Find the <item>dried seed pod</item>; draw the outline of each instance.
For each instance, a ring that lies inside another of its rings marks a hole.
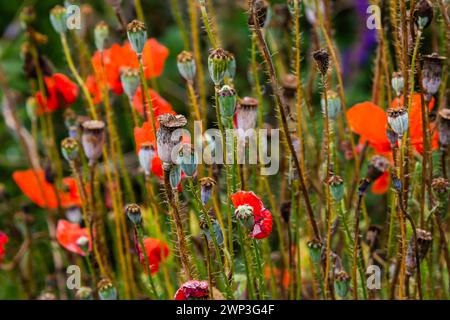
[[[320,49],[318,50],[313,52],[313,57],[316,62],[317,66],[319,70],[322,75],[326,75],[328,71],[329,67],[329,54],[326,49]]]
[[[246,130],[255,128],[256,124],[257,112],[258,103],[257,99],[249,97],[245,97],[240,99],[236,109],[236,125],[238,129]]]
[[[439,141],[441,146],[441,150],[446,150],[447,148],[450,144],[450,109],[446,108],[444,108],[439,111],[439,114],[441,119],[439,123],[438,134],[439,132]]]
[[[432,95],[436,94],[439,89],[441,83],[442,77],[443,65],[447,57],[440,56],[436,53],[431,53],[433,54],[423,56],[422,65],[422,84],[424,89],[427,94]]]
[[[216,181],[213,178],[209,177],[205,177],[201,179],[200,178],[201,194],[201,198],[203,205],[205,205],[211,197],[212,191],[215,185],[216,185]]]
[[[417,228],[416,230],[419,258],[419,264],[423,260],[430,246],[432,241],[432,237],[431,233],[425,230]],[[406,266],[406,270],[408,275],[412,275],[417,267],[415,249],[415,242],[412,236],[408,244],[406,256],[405,260]]]
[[[82,135],[82,144],[85,154],[89,161],[90,166],[94,165],[102,155],[103,147],[106,139],[105,130],[105,124],[103,121],[95,120],[89,120],[82,123],[83,130]]]
[[[187,123],[187,119],[182,115],[164,114],[157,117],[160,124],[160,127],[157,132],[157,144],[158,156],[162,161],[164,165],[165,169],[169,170],[171,164],[175,163],[178,159],[178,154],[179,150],[173,150],[177,147],[181,147],[180,142],[181,144],[182,135],[178,132],[174,133],[178,129],[182,129]]]

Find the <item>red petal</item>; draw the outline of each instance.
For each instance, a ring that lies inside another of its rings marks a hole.
[[[251,191],[240,191],[231,195],[230,197],[234,207],[237,208],[242,205],[249,205],[253,207],[253,211],[255,218],[260,215],[263,208],[263,204],[260,198],[255,194]]]
[[[389,172],[385,172],[374,182],[371,189],[374,194],[383,194],[387,192],[389,188],[390,183],[390,179]]]
[[[84,252],[79,248],[76,242],[81,237],[85,237],[89,238],[88,228],[81,228],[79,225],[71,223],[66,220],[59,220],[57,226],[56,233],[56,237],[59,244],[69,251],[84,256]],[[90,240],[89,245],[89,252],[92,248],[92,244]]]

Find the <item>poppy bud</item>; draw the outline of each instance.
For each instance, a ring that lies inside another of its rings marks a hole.
[[[227,66],[226,75],[225,76],[232,80],[233,79],[235,78],[236,72],[236,61],[235,56],[231,53],[228,52],[228,62]]]
[[[147,39],[147,32],[146,28],[145,23],[142,22],[138,20],[133,20],[132,22],[128,24],[127,29],[127,35],[132,48],[139,57],[142,53]]]
[[[181,75],[185,80],[189,82],[193,82],[195,78],[196,72],[196,63],[193,55],[192,52],[186,51],[182,51],[177,57],[177,64],[178,70]]]
[[[180,164],[181,168],[186,175],[186,176],[190,177],[194,176],[197,170],[198,162],[198,160],[196,154],[192,145],[188,144],[183,144],[181,149],[180,152]]]
[[[89,239],[87,237],[83,236],[82,236],[78,238],[76,242],[77,246],[87,255],[89,252]]]
[[[344,183],[343,178],[337,175],[333,175],[329,178],[328,183],[330,186],[330,192],[332,197],[335,201],[339,202],[342,200],[344,193]]]
[[[243,226],[249,229],[253,229],[254,223],[253,207],[249,205],[244,204],[237,207],[235,211],[235,216],[237,220],[241,222]]]
[[[248,25],[252,27],[254,26],[254,20],[255,18],[256,22],[258,28],[263,28],[268,25],[269,17],[269,3],[265,0],[256,0],[254,6],[255,13],[255,17],[254,18],[251,14],[248,20]]]
[[[156,137],[157,143],[158,156],[166,166],[173,163],[175,158],[171,157],[175,147],[179,146],[182,138],[181,134],[173,136],[174,131],[183,128],[187,123],[187,119],[182,115],[164,114],[157,117],[160,124]],[[178,155],[178,152],[175,154]]]
[[[289,201],[285,202],[283,202],[280,209],[281,216],[286,224],[289,223],[291,212],[291,202]]]
[[[128,204],[125,208],[125,212],[130,221],[135,225],[140,225],[142,222],[142,217],[141,208],[139,205],[135,204]]]
[[[296,76],[292,74],[287,74],[282,77],[281,85],[282,83],[283,93],[284,95],[287,99],[291,99],[295,98],[295,97],[297,90],[298,81]]]
[[[423,29],[430,25],[434,15],[433,10],[433,8],[431,4],[428,0],[421,0],[416,6],[413,14],[415,23],[419,29]]]
[[[120,79],[125,93],[130,100],[133,98],[140,84],[139,73],[140,72],[136,69],[132,68],[125,68],[121,73]]]
[[[320,263],[321,259],[321,254],[322,244],[319,240],[315,239],[312,240],[307,242],[307,245],[312,262],[316,264]]]
[[[328,71],[329,67],[329,53],[324,49],[320,49],[318,50],[313,52],[313,57],[316,62],[318,68],[322,75],[326,75]]]
[[[422,84],[424,88],[426,93],[430,95],[434,95],[439,89],[441,83],[442,77],[443,65],[447,57],[440,56],[436,53],[431,53],[433,54],[423,56],[422,75]]]
[[[108,39],[109,35],[109,27],[103,20],[96,25],[94,32],[95,44],[98,51],[102,52],[104,49],[106,40]]]
[[[228,69],[229,53],[221,48],[210,50],[210,54],[208,58],[208,69],[212,80],[216,86],[219,86],[223,81]]]
[[[37,108],[38,106],[35,97],[28,97],[26,101],[26,108],[27,114],[30,119],[30,120],[35,121],[37,117]]]
[[[231,87],[227,85],[225,85],[219,90],[218,95],[218,103],[220,108],[220,112],[223,117],[227,117],[228,118],[233,116],[235,112],[236,108],[236,91]]]
[[[170,173],[169,178],[170,184],[173,189],[177,189],[178,186],[181,180],[181,168],[179,165],[173,164],[170,169]]]
[[[116,300],[117,298],[117,290],[113,284],[109,279],[105,278],[98,282],[97,287],[98,292],[100,300]]]
[[[393,131],[397,134],[399,139],[403,139],[402,138],[404,134],[408,129],[408,115],[407,108],[403,107],[399,107],[401,108],[390,108],[387,110],[388,122]]]
[[[394,90],[397,96],[400,96],[402,93],[404,86],[404,80],[402,75],[401,72],[393,72],[391,82],[392,87]]]
[[[417,228],[416,230],[418,250],[419,260],[419,264],[423,260],[427,252],[430,247],[432,241],[432,237],[431,233],[425,230]],[[408,275],[412,275],[417,266],[416,255],[416,249],[415,244],[414,237],[411,237],[408,244],[405,261],[406,267],[406,271]]]
[[[340,270],[335,276],[335,279],[334,286],[336,294],[340,297],[343,298],[347,295],[349,288],[349,282],[350,278],[348,274],[344,270]]]
[[[102,121],[96,120],[89,120],[82,123],[83,130],[82,137],[82,144],[85,154],[89,161],[89,165],[91,166],[95,164],[101,156],[103,148],[106,138],[104,129],[106,124]]]
[[[87,287],[80,287],[77,291],[75,295],[76,299],[79,300],[92,300],[94,299],[93,295],[93,291],[91,288]]]
[[[444,108],[439,111],[439,114],[441,118],[439,125],[438,131],[439,135],[439,140],[441,147],[442,150],[446,150],[446,149],[450,143],[450,109],[446,108]]]
[[[145,142],[141,144],[140,149],[138,156],[139,161],[140,165],[143,169],[146,176],[150,175],[151,171],[151,169],[152,161],[156,153],[156,152],[152,144]]]
[[[246,131],[246,130],[255,128],[256,124],[257,113],[258,101],[254,98],[249,97],[245,97],[240,99],[236,109],[236,120],[237,128]]]
[[[24,6],[20,13],[20,20],[23,25],[25,27],[32,24],[34,21],[36,17],[36,13],[33,7],[31,6]]]
[[[79,154],[79,145],[77,140],[69,137],[61,141],[61,149],[63,157],[69,162],[74,161],[78,158]]]
[[[337,93],[331,90],[330,89],[327,93],[328,107],[328,115],[329,119],[334,120],[336,119],[341,110],[341,102]],[[322,97],[321,101],[322,111],[325,115],[325,110],[326,104],[325,106],[325,101]]]
[[[216,185],[216,181],[213,178],[209,177],[205,177],[198,180],[200,181],[201,191],[201,200],[204,206],[206,204],[211,197],[212,191],[215,185]]]
[[[67,13],[65,8],[59,5],[56,5],[50,12],[50,21],[53,27],[57,33],[65,33],[67,30],[66,17],[67,19]]]

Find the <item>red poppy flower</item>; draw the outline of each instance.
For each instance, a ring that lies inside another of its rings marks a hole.
[[[101,88],[100,88],[96,79],[94,75],[89,75],[86,80],[85,82],[86,86],[92,97],[94,104],[98,104],[102,101],[102,97]]]
[[[238,210],[240,206],[248,205],[248,206],[252,207],[254,222],[252,233],[251,232],[250,236],[257,239],[261,239],[265,238],[269,236],[272,230],[273,219],[271,214],[269,210],[265,208],[260,198],[250,191],[240,191],[231,195],[231,200],[234,207]]]
[[[79,91],[78,86],[74,83],[67,77],[64,74],[56,73],[51,76],[48,76],[44,78],[46,89],[46,104],[43,97],[39,91],[36,95],[36,97],[39,105],[38,114],[41,114],[47,112],[52,112],[70,105],[74,103],[77,99]]]
[[[208,298],[209,294],[209,288],[208,283],[209,282],[205,281],[192,280],[185,283],[179,288],[175,294],[174,300],[204,300]]]
[[[153,111],[155,119],[160,115],[168,113],[172,114],[176,114],[172,107],[170,103],[163,98],[156,92],[150,89],[149,88],[149,93],[153,107]],[[140,87],[139,87],[136,92],[133,98],[133,106],[138,112],[143,117],[143,102],[142,91]],[[147,108],[147,116],[150,118],[151,114]]]
[[[79,238],[84,237],[88,238],[90,241],[89,233],[87,228],[82,228],[77,224],[72,223],[66,220],[60,219],[57,224],[56,234],[56,238],[59,244],[67,250],[74,253],[84,256],[85,254],[82,249],[78,246],[77,242]],[[93,250],[92,249],[92,244],[89,240],[89,251]]]
[[[169,253],[169,249],[167,244],[165,242],[158,239],[150,238],[146,238],[142,241],[144,241],[144,245],[148,259],[151,274],[156,273],[159,269],[159,264],[168,257]],[[140,260],[143,265],[145,261],[143,253],[140,252]],[[142,250],[142,248],[139,249]]]
[[[73,178],[64,178],[62,182],[68,190],[56,190],[54,185],[46,181],[44,170],[38,170],[35,172],[31,169],[27,170],[13,172],[13,179],[25,195],[38,206],[45,208],[55,209],[58,207],[57,192],[63,208],[75,206],[81,206],[81,199],[77,187],[76,180]]]
[[[0,263],[2,263],[6,252],[5,245],[9,242],[9,238],[8,237],[4,232],[0,231]]]

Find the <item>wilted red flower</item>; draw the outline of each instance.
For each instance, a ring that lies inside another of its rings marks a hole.
[[[159,115],[165,114],[167,113],[172,114],[176,114],[172,107],[170,103],[163,98],[156,92],[148,88],[153,108],[154,117],[157,119]],[[143,117],[143,100],[141,86],[136,91],[136,92],[133,98],[133,106],[138,112]],[[150,118],[151,114],[147,108],[147,117]]]
[[[77,224],[72,223],[66,220],[62,219],[58,221],[56,231],[56,238],[59,244],[69,251],[84,256],[85,254],[83,250],[78,246],[77,242],[79,238],[84,237],[89,239],[89,251],[93,250],[92,249],[92,243],[90,240],[89,233],[87,228],[82,228]]]
[[[0,263],[2,263],[4,258],[4,256],[6,252],[5,245],[9,242],[9,238],[8,237],[4,232],[0,231]]]
[[[269,236],[272,230],[273,219],[271,214],[269,210],[265,208],[260,198],[250,191],[240,191],[231,195],[230,198],[237,212],[246,206],[250,206],[253,216],[253,227],[252,232],[250,236],[257,239],[261,239],[265,238]]]
[[[39,105],[38,114],[41,114],[47,112],[52,112],[57,110],[68,106],[74,103],[77,99],[79,91],[78,86],[62,73],[56,73],[51,76],[46,76],[44,79],[46,90],[46,104],[44,98],[40,92],[36,93],[36,97]]]
[[[25,195],[38,206],[45,208],[55,209],[58,207],[57,192],[63,208],[76,206],[81,207],[82,204],[75,179],[70,177],[62,179],[62,181],[67,190],[56,190],[54,185],[46,181],[44,171],[40,169],[35,172],[31,169],[26,170],[18,170],[13,173],[13,179]]]
[[[159,269],[159,264],[168,257],[169,253],[169,247],[165,242],[158,239],[152,238],[146,238],[143,240],[146,253],[147,253],[148,261],[150,267],[150,271],[152,274],[156,273]],[[140,252],[140,260],[143,265],[145,263],[144,256],[142,252]],[[142,250],[142,248],[139,249]]]
[[[176,300],[205,300],[208,298],[209,294],[208,282],[204,281],[192,280],[183,284],[177,291],[174,298]]]

